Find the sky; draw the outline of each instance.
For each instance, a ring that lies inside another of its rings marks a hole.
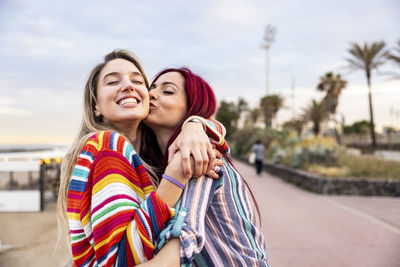
[[[366,80],[362,71],[349,72],[346,66],[347,50],[353,42],[362,44],[366,42],[385,41],[388,48],[394,47],[400,36],[400,4],[399,0],[329,1],[308,0],[302,1],[249,0],[179,1],[136,1],[132,0],[98,1],[0,0],[0,144],[71,142],[77,132],[82,114],[82,99],[84,84],[92,68],[103,60],[104,55],[116,48],[125,48],[137,53],[150,80],[162,68],[187,66],[207,80],[215,91],[218,100],[235,101],[240,97],[248,101],[250,107],[257,107],[260,98],[266,95],[266,52],[262,47],[265,25],[270,24],[276,26],[277,32],[269,53],[270,61],[270,92],[279,94],[285,98],[285,106],[277,115],[278,124],[290,119],[295,114],[300,114],[312,99],[321,99],[324,95],[315,89],[321,76],[330,71],[341,74],[348,84],[340,99],[338,113],[344,116],[346,124],[369,118]],[[400,81],[391,79],[385,72],[400,72],[396,65],[387,63],[372,75],[372,87],[374,111],[377,129],[390,125],[400,128]]]

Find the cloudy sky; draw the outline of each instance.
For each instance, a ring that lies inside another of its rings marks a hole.
[[[270,24],[277,26],[277,34],[270,53],[271,78],[270,83],[272,93],[278,93],[285,97],[285,109],[278,114],[278,121],[282,122],[290,118],[293,112],[298,113],[314,98],[320,99],[323,95],[315,90],[320,76],[329,71],[340,72],[349,83],[340,100],[339,113],[344,115],[346,123],[368,118],[368,108],[366,82],[362,72],[347,73],[346,64],[347,50],[352,42],[360,43],[384,40],[392,48],[400,37],[400,4],[399,0],[328,1],[311,0],[301,1],[289,0],[243,1],[229,0],[199,1],[136,1],[132,0],[96,1],[71,0],[67,1],[0,0],[0,143],[46,143],[71,141],[79,125],[82,109],[82,92],[85,81],[92,67],[101,61],[105,54],[116,48],[132,49],[140,58],[150,79],[161,69],[168,66],[188,66],[201,75],[212,85],[219,100],[235,101],[239,97],[245,98],[254,108],[258,103],[258,99],[266,94],[266,53],[261,47],[265,25]],[[378,128],[390,124],[400,127],[400,82],[375,73],[373,77],[373,101]],[[388,63],[379,72],[400,72],[396,66]],[[295,98],[291,97],[293,84]]]

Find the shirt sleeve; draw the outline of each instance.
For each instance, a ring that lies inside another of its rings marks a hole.
[[[157,195],[154,191],[146,195],[143,189],[143,181],[136,163],[141,163],[139,157],[131,163],[119,151],[101,151],[97,156],[93,164],[93,176],[91,196],[90,219],[93,230],[93,240],[96,259],[99,266],[132,266],[147,261],[153,257],[155,239],[163,228],[165,222],[175,214]],[[85,220],[90,218],[81,218]]]
[[[196,255],[200,253],[204,246],[205,242],[205,217],[216,192],[220,189],[223,182],[223,177],[217,180],[202,176],[201,178],[189,180],[185,188],[183,195],[175,207],[176,214],[174,218],[169,221],[157,239],[156,253],[170,240],[173,238],[179,238],[181,243],[181,264],[185,265],[190,265]]]
[[[206,134],[210,137],[212,142],[216,145],[218,150],[225,155],[228,156],[230,155],[230,149],[225,139],[226,131],[225,127],[218,121],[211,118],[207,119],[205,119],[199,116],[190,116],[184,123],[192,122],[194,121],[202,123],[202,124],[205,128]]]

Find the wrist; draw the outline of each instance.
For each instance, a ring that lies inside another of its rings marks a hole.
[[[165,179],[167,180],[176,186],[183,190],[185,188],[185,184],[184,184],[170,176],[164,173],[162,176],[164,180]]]
[[[206,131],[206,126],[204,126],[204,125],[200,120],[194,119],[192,120],[187,122],[183,125],[182,129],[184,129],[190,126],[190,127],[194,127],[193,126],[199,129],[199,130],[202,129],[204,131]]]
[[[184,177],[183,172],[181,170],[177,171],[175,171],[171,168],[170,170],[167,166],[167,168],[164,172],[164,174],[172,178],[181,184],[186,185],[188,179]]]
[[[193,125],[198,125],[198,124],[202,125],[203,130],[205,130],[207,129],[205,119],[199,116],[194,115],[185,120],[183,124],[183,128],[190,123]]]

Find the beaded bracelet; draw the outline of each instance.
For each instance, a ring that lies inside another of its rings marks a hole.
[[[182,189],[184,189],[185,186],[184,185],[173,178],[165,174],[163,174],[162,177],[169,181],[177,186]]]

